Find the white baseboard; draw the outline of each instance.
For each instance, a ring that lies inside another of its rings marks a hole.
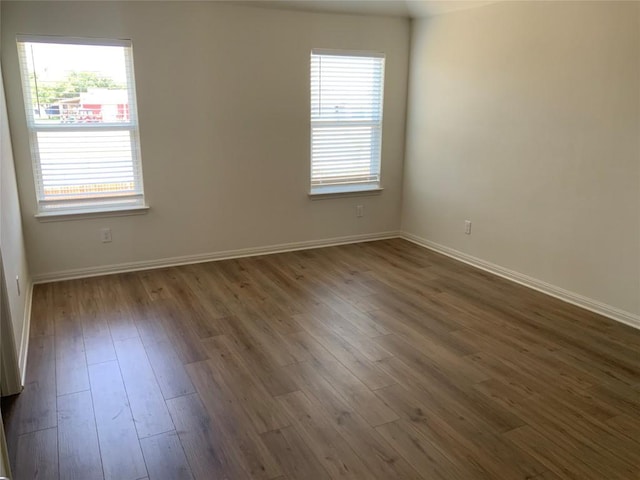
[[[617,308],[498,265],[422,238],[407,232],[390,231],[373,234],[356,235],[309,241],[280,244],[262,247],[249,248],[167,258],[69,270],[33,275],[31,285],[28,291],[27,305],[25,313],[25,323],[20,350],[20,370],[24,380],[28,344],[33,284],[152,269],[245,257],[262,255],[372,241],[399,237],[462,262],[569,303],[599,314],[640,330],[640,316]]]
[[[154,260],[123,263],[111,265],[66,270],[48,273],[31,275],[34,284],[44,283],[81,278],[160,268],[246,257],[271,254],[333,246],[400,237],[399,232],[395,231],[377,233],[346,236],[327,239],[297,242],[258,247],[182,256],[165,258]]]
[[[638,329],[640,329],[640,316],[617,308],[556,286],[498,265],[433,242],[406,232],[401,232],[400,237],[426,248],[514,282],[538,291],[566,302],[596,313]]]
[[[18,365],[21,381],[21,385],[24,386],[26,377],[26,369],[29,343],[30,329],[32,307],[33,291],[34,282],[30,281],[26,290],[25,305],[24,320],[20,345],[19,350]]]

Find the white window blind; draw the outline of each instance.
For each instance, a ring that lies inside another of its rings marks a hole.
[[[380,184],[380,170],[384,77],[384,55],[366,54],[313,50],[311,54],[311,193],[327,193],[378,188]]]
[[[39,213],[68,213],[125,209],[145,206],[140,155],[131,41],[124,40],[109,40],[30,36],[17,36],[28,129],[29,129]]]

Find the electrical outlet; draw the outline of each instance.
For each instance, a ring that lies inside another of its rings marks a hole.
[[[16,279],[17,291],[18,296],[22,295],[21,294],[21,290],[20,281],[19,275],[16,275]]]
[[[112,241],[112,237],[111,230],[110,228],[102,228],[100,232],[101,236],[101,239],[102,243],[108,243]]]
[[[364,215],[364,206],[362,205],[357,205],[356,208],[356,217],[363,217]]]
[[[472,222],[469,220],[465,220],[465,234],[469,235],[471,234],[471,230]]]

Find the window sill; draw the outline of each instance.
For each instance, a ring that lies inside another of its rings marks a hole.
[[[116,217],[138,215],[143,215],[149,212],[150,206],[140,206],[121,208],[111,208],[103,210],[69,210],[58,212],[53,211],[49,212],[40,212],[34,216],[40,222],[54,222],[80,220],[86,219],[110,217]]]
[[[351,186],[347,187],[337,187],[333,186],[329,187],[322,187],[313,189],[308,195],[311,200],[319,200],[337,198],[346,197],[369,196],[381,194],[384,189],[380,187],[368,186],[364,187],[355,187]]]

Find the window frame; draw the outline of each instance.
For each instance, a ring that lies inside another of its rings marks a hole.
[[[140,141],[132,41],[127,39],[115,39],[42,35],[17,35],[16,39],[26,120],[31,156],[37,207],[35,217],[44,221],[51,221],[71,216],[77,218],[90,218],[96,216],[104,216],[129,215],[147,212],[149,208],[145,200]],[[128,122],[91,123],[83,124],[39,124],[36,120],[33,108],[38,104],[34,101],[29,75],[29,67],[22,59],[27,57],[24,51],[29,43],[94,46],[123,47],[124,63],[127,84]],[[134,193],[127,195],[114,195],[96,196],[74,199],[46,199],[38,138],[38,134],[44,132],[91,132],[103,132],[127,131],[129,135],[134,188]]]
[[[363,196],[380,194],[383,190],[382,185],[382,147],[383,131],[385,74],[386,54],[375,51],[344,50],[317,48],[312,48],[310,56],[310,103],[310,154],[309,195],[310,199],[318,199],[348,196]],[[356,57],[363,57],[381,60],[380,83],[378,121],[366,120],[352,121],[350,125],[348,120],[314,120],[313,109],[314,94],[313,89],[313,56]],[[313,152],[314,128],[325,126],[339,127],[344,126],[355,126],[356,123],[360,126],[370,126],[377,129],[377,158],[372,160],[369,165],[375,167],[377,180],[365,182],[314,184],[313,179],[313,171],[314,159]]]

